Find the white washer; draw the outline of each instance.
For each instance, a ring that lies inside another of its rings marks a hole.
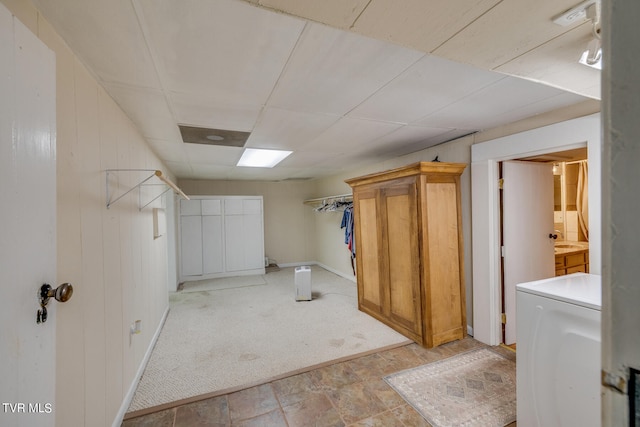
[[[597,275],[578,273],[569,275],[520,284],[516,286],[517,336],[517,427],[541,426],[596,427],[601,425],[600,381],[601,363],[601,277]]]

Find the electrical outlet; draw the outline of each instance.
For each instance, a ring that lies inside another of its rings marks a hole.
[[[130,327],[130,334],[132,335],[141,333],[141,320],[137,320],[133,322]]]

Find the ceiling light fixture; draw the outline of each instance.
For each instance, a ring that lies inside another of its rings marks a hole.
[[[567,26],[577,22],[588,20],[592,22],[592,28],[593,38],[589,43],[585,51],[581,55],[578,62],[584,65],[600,70],[602,69],[602,52],[600,40],[601,26],[600,16],[601,14],[601,0],[585,0],[561,14],[553,18],[553,22],[562,26]]]
[[[225,138],[219,135],[218,135],[212,134],[214,135],[207,135],[206,138],[207,140],[216,141],[221,141],[225,139]]]
[[[582,54],[578,62],[584,65],[600,70],[602,69],[602,51],[599,39],[593,39],[589,44],[587,49]]]
[[[275,166],[292,153],[292,151],[276,150],[258,149],[246,148],[236,166],[253,167],[258,167],[271,168]]]

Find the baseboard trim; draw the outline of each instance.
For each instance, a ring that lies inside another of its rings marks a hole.
[[[139,382],[150,359],[151,355],[169,312],[169,307],[168,305],[165,311],[141,363],[131,384],[127,393],[124,398],[121,406],[113,422],[112,427],[120,427],[124,419],[126,413],[132,401]]]

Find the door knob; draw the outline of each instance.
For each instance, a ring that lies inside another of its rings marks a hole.
[[[73,293],[73,286],[69,283],[64,283],[54,289],[51,285],[44,283],[39,290],[38,295],[41,308],[37,312],[37,323],[44,323],[47,319],[47,311],[46,307],[51,297],[60,302],[65,302],[69,300]]]

